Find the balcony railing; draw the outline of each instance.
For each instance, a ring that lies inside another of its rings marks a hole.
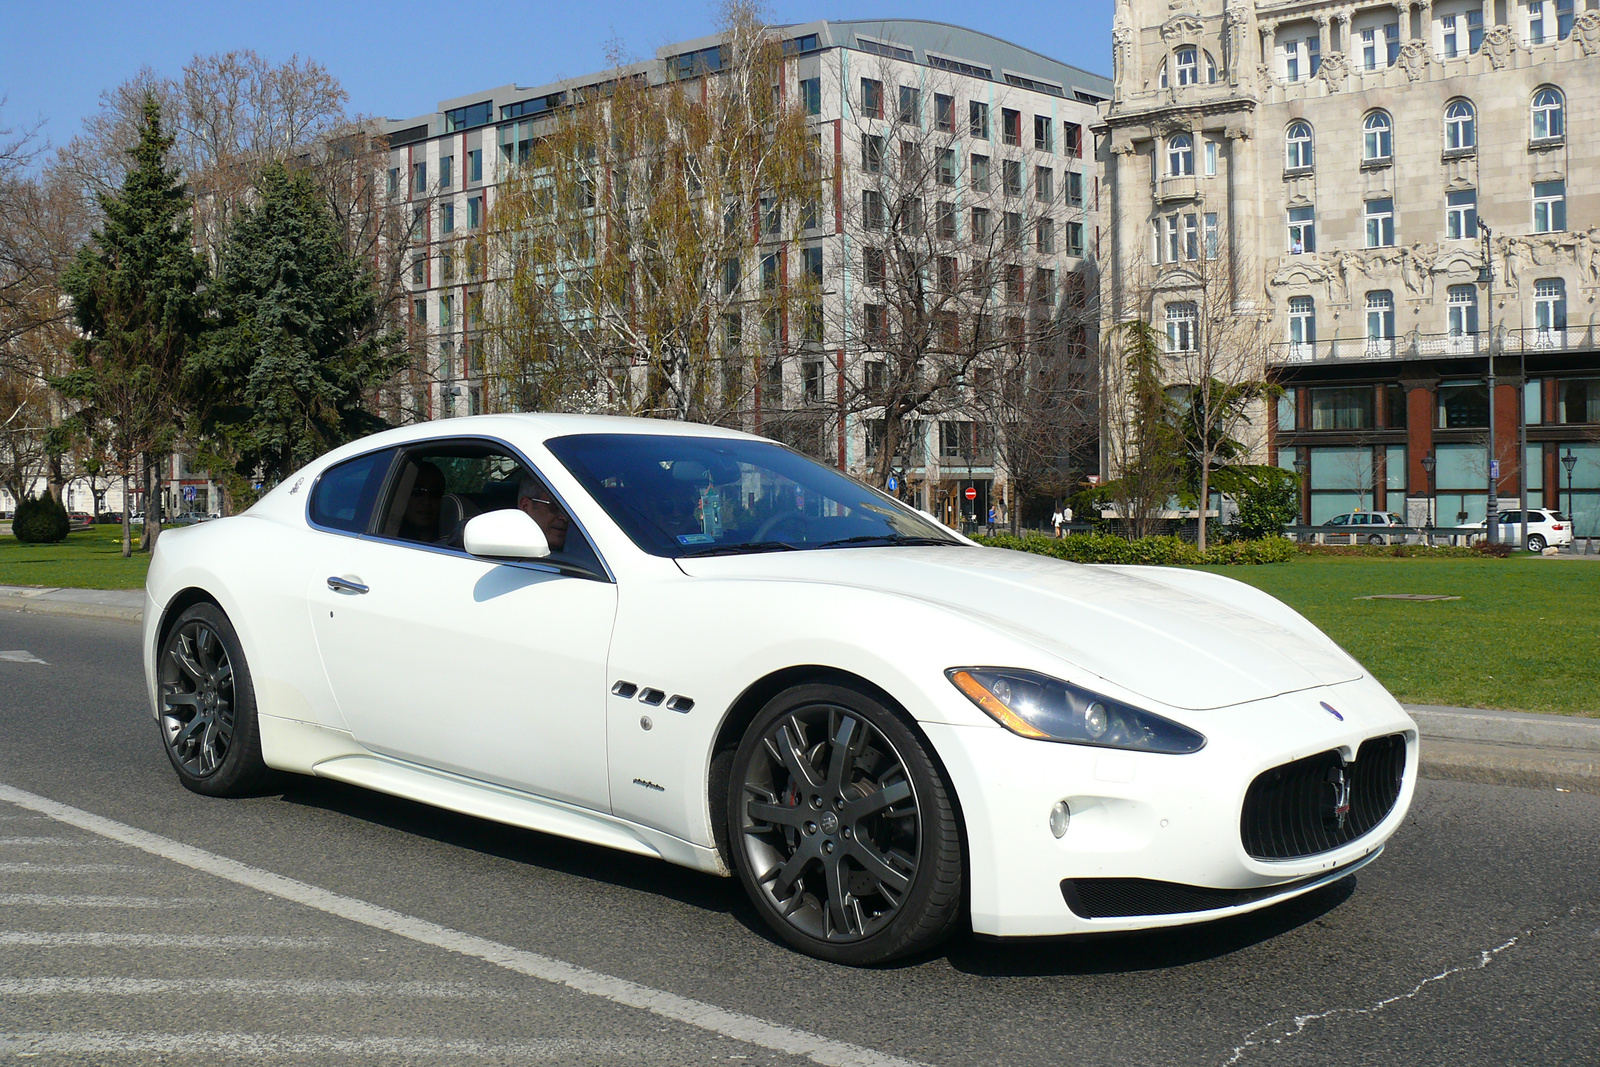
[[[1309,342],[1285,342],[1272,345],[1270,357],[1275,364],[1293,364],[1454,357],[1487,357],[1489,349],[1487,333],[1454,334],[1450,333],[1428,334],[1413,331],[1397,338],[1342,338]],[[1498,355],[1541,353],[1589,352],[1595,350],[1600,339],[1600,327],[1588,325],[1553,329],[1527,328],[1496,330],[1494,349]]]

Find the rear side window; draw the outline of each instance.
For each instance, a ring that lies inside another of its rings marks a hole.
[[[320,476],[311,494],[309,515],[312,523],[322,527],[357,534],[365,532],[377,496],[394,454],[393,448],[359,457],[331,467]]]

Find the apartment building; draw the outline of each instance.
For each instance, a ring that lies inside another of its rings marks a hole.
[[[774,322],[794,357],[768,368],[747,427],[769,433],[778,413],[815,415],[782,424],[810,426],[799,445],[846,470],[863,474],[874,459],[881,414],[860,399],[884,375],[885,355],[874,351],[874,337],[898,329],[886,285],[885,232],[902,227],[948,245],[928,262],[926,286],[933,293],[977,268],[974,249],[1002,247],[1001,234],[1018,252],[997,265],[993,301],[961,323],[953,312],[936,324],[953,332],[1014,329],[1020,345],[1031,326],[1054,315],[1100,245],[1099,186],[1088,136],[1111,82],[972,29],[919,20],[812,22],[773,28],[783,38],[783,72],[775,91],[804,109],[827,175],[824,194],[797,225],[767,225],[765,210],[754,220],[765,242],[757,268],[728,283],[757,290],[811,276],[821,285],[823,309],[806,323]],[[410,270],[412,328],[425,340],[428,365],[416,384],[419,413],[434,419],[504,407],[475,310],[497,279],[461,269],[459,239],[489,219],[501,184],[530,160],[533,146],[571,103],[615,78],[641,78],[654,85],[716,76],[725,61],[723,38],[709,37],[662,47],[649,62],[530,88],[507,85],[444,101],[436,113],[383,123],[390,145],[388,191],[415,214],[418,235]],[[982,519],[1013,504],[992,426],[960,398],[961,385],[941,403],[918,412],[894,462],[894,491],[952,521]],[[928,181],[928,193],[886,195],[884,175],[915,173]],[[1087,359],[1081,339],[1073,356]]]
[[[1104,128],[1106,178],[1112,194],[1104,321],[1145,316],[1166,335],[1174,375],[1181,376],[1195,274],[1225,275],[1233,312],[1265,323],[1270,374],[1283,393],[1258,415],[1258,456],[1306,472],[1303,519],[1313,523],[1363,506],[1448,526],[1483,520],[1492,469],[1501,510],[1514,510],[1525,479],[1530,506],[1573,508],[1580,537],[1600,535],[1600,377],[1595,301],[1600,281],[1600,81],[1600,11],[1595,0],[1412,0],[1374,4],[1342,0],[1119,0],[1114,29],[1114,89]]]

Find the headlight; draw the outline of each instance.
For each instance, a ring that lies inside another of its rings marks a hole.
[[[1206,737],[1171,721],[1092,692],[1068,682],[1031,671],[1005,668],[970,667],[949,669],[946,673],[951,682],[981,709],[1006,728],[1023,737],[1067,743],[1172,754],[1192,753],[1204,747]]]

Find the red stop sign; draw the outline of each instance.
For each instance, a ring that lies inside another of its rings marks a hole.
[[[969,486],[965,491],[965,498],[970,501],[976,500],[977,495],[977,491],[975,487]]]

